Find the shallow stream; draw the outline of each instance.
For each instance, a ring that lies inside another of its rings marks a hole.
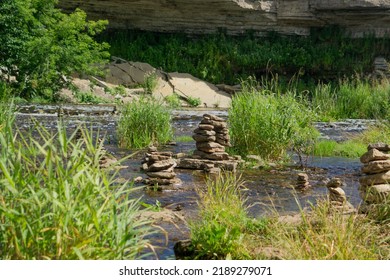
[[[247,200],[249,214],[254,217],[258,217],[266,215],[273,211],[285,214],[297,212],[300,207],[306,207],[315,203],[317,199],[326,197],[327,191],[325,184],[325,180],[336,176],[342,178],[346,185],[344,189],[350,202],[355,206],[361,202],[358,191],[358,181],[361,165],[359,159],[329,158],[308,157],[306,166],[302,169],[297,163],[293,154],[290,166],[280,169],[276,167],[265,170],[258,169],[240,171],[246,187],[244,191]],[[163,230],[149,237],[156,249],[156,253],[149,258],[168,259],[174,259],[173,246],[177,240],[189,238],[187,222],[197,217],[197,189],[204,186],[204,175],[199,172],[188,170],[176,169],[177,176],[181,179],[182,184],[164,188],[160,191],[140,188],[133,194],[138,197],[142,195],[143,205],[152,205],[161,210],[156,212],[150,211],[149,216]],[[58,106],[48,105],[31,105],[20,107],[16,119],[17,127],[24,129],[29,129],[33,126],[35,121],[50,129],[56,129],[59,111],[62,115],[67,128],[72,131],[82,123],[105,136],[105,149],[119,159],[136,151],[118,148],[115,131],[117,117],[114,105],[62,105],[62,110]],[[373,121],[357,120],[347,120],[339,123],[317,123],[316,126],[321,133],[323,138],[342,140],[364,130]],[[172,112],[175,136],[190,136],[199,123],[206,110],[178,110]],[[123,181],[145,175],[140,171],[141,161],[145,151],[138,151],[138,153],[123,163],[127,168],[120,170],[120,177]],[[304,192],[296,192],[293,187],[299,172],[306,172],[309,176],[310,183],[313,188]],[[179,142],[163,147],[164,150],[187,153],[195,149],[195,141],[189,142]],[[224,118],[228,117],[227,111],[210,110],[206,111]]]

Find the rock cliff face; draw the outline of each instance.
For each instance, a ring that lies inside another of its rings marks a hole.
[[[253,0],[82,0],[60,0],[58,5],[66,11],[71,11],[78,7],[86,11],[90,19],[108,19],[111,28],[130,29],[136,29],[165,32],[183,32],[197,34],[213,33],[221,29],[230,34],[241,34],[249,29],[259,34],[270,31],[274,31],[285,34],[296,34],[305,35],[309,33],[311,27],[318,27],[330,24],[342,25],[354,36],[360,36],[366,33],[375,33],[378,37],[390,33],[390,0],[263,0],[259,1]]]

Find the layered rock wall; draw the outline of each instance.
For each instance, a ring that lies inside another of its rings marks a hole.
[[[326,25],[341,25],[354,36],[360,36],[366,33],[374,33],[378,36],[383,36],[390,33],[390,0],[384,0],[260,0],[141,0],[60,0],[58,5],[66,11],[73,11],[76,7],[85,10],[91,19],[108,19],[111,28],[130,29],[137,29],[149,31],[170,32],[182,32],[196,34],[214,33],[221,30],[230,34],[241,34],[251,30],[260,35],[270,31],[274,31],[284,34],[291,34],[308,35],[311,27],[320,27]]]

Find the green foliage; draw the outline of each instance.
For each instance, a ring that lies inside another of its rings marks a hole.
[[[331,140],[327,140],[319,141],[311,148],[309,148],[309,153],[318,156],[337,156],[353,158],[358,158],[362,155],[367,151],[367,146],[371,143],[375,143],[379,142],[388,143],[390,142],[390,123],[383,123],[372,127],[362,133],[361,134],[346,141],[338,143],[338,142]]]
[[[145,93],[150,94],[152,94],[156,88],[158,84],[158,77],[156,73],[154,72],[153,72],[146,75],[144,80],[143,87],[145,91]]]
[[[181,103],[180,96],[176,93],[171,94],[173,95],[169,95],[164,98],[165,102],[167,103],[169,107],[174,108],[174,109],[177,108],[181,107]]]
[[[0,259],[7,259],[116,259],[138,259],[148,241],[144,237],[151,232],[147,222],[139,218],[139,200],[129,198],[133,189],[128,183],[114,184],[116,172],[110,174],[99,167],[99,160],[102,154],[102,144],[92,140],[92,133],[82,129],[83,138],[75,140],[76,132],[68,138],[65,128],[59,125],[57,134],[53,134],[38,126],[34,129],[38,136],[32,137],[27,133],[14,133],[10,126],[0,132],[0,140],[2,148],[0,152]]]
[[[130,148],[144,148],[151,144],[162,144],[167,142],[172,139],[173,135],[171,124],[171,113],[163,104],[156,100],[142,95],[139,99],[127,104],[123,105],[120,111],[120,117],[117,126],[118,126],[117,131],[120,146]]]
[[[194,249],[196,259],[224,259],[228,258],[239,259],[243,259],[248,255],[243,246],[244,231],[250,220],[247,215],[243,200],[240,193],[240,187],[243,183],[240,178],[231,173],[225,173],[215,178],[206,178],[206,190],[199,190],[199,195],[200,219],[190,224],[192,245]]]
[[[197,106],[201,105],[201,100],[200,98],[192,97],[187,97],[186,100],[188,104],[192,107],[199,107]]]
[[[311,99],[311,105],[318,114],[335,119],[352,118],[366,118],[389,119],[390,115],[390,83],[388,80],[370,81],[363,80],[356,76],[354,79],[342,80],[336,85],[326,84],[328,85],[320,84],[314,89],[312,98]]]
[[[298,103],[292,95],[280,95],[266,92],[268,91],[248,90],[233,97],[231,109],[229,111],[229,124],[232,144],[235,152],[243,156],[251,155],[258,155],[267,160],[278,160],[282,159],[286,156],[286,152],[290,149],[302,150],[316,139],[318,133],[312,126],[313,114],[301,104]]]
[[[79,91],[74,94],[74,95],[77,99],[79,103],[96,104],[103,103],[107,103],[107,101],[102,98],[95,95],[91,92],[79,92]]]
[[[175,138],[175,141],[178,142],[191,142],[195,140],[190,136],[186,135],[182,135],[184,136],[179,136]]]
[[[3,0],[0,5],[0,65],[7,75],[15,77],[17,81],[12,84],[20,96],[29,98],[35,95],[42,95],[51,100],[55,100],[57,91],[67,84],[65,77],[75,72],[90,74],[97,73],[99,63],[104,62],[109,56],[107,50],[109,46],[105,43],[98,43],[92,38],[104,30],[107,21],[87,21],[85,13],[78,9],[70,14],[65,14],[55,7],[57,0]]]
[[[374,57],[380,55],[390,59],[390,38],[379,39],[368,36],[364,38],[348,38],[340,28],[333,26],[313,30],[310,37],[296,36],[280,36],[276,34],[271,34],[266,37],[256,37],[249,34],[242,36],[228,36],[224,34],[220,34],[189,37],[183,34],[170,34],[130,31],[120,31],[116,30],[106,34],[102,37],[111,44],[111,53],[131,61],[143,61],[169,72],[185,72],[214,83],[236,84],[240,78],[246,78],[252,75],[265,75],[269,70],[281,74],[286,73],[288,77],[304,69],[302,74],[305,79],[324,80],[335,79],[351,75],[351,73],[367,73],[371,71]]]

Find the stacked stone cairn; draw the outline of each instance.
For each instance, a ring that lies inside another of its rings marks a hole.
[[[196,142],[196,149],[193,154],[193,158],[197,159],[201,159],[214,161],[218,161],[229,160],[229,155],[225,151],[225,147],[231,147],[230,139],[226,121],[223,119],[214,115],[208,114],[204,114],[203,118],[198,126],[194,131],[193,138]],[[209,173],[219,173],[220,168],[216,167],[212,162],[206,162],[202,165],[204,170]]]
[[[378,143],[374,144],[370,144],[367,149],[368,150],[365,154],[361,156],[360,160],[364,165],[361,170],[364,175],[359,180],[360,184],[359,191],[362,198],[366,205],[367,206],[384,203],[390,200],[390,148],[389,144]]]
[[[178,162],[178,168],[200,170],[210,174],[218,174],[221,170],[235,172],[238,164],[242,162],[241,158],[238,156],[230,156],[225,151],[225,147],[231,147],[229,132],[226,121],[222,118],[209,114],[204,114],[200,123],[194,131],[193,138],[196,142],[196,149],[191,157],[181,158]]]
[[[196,146],[197,150],[193,154],[194,158],[196,157],[201,159],[220,160],[228,160],[229,158],[228,154],[225,151],[225,147],[231,146],[229,134],[226,122],[221,118],[214,115],[204,114],[202,119],[197,129],[194,130],[193,138],[196,142]]]
[[[299,173],[297,177],[297,181],[295,187],[295,189],[302,191],[306,190],[311,187],[310,186],[308,175],[305,173]]]
[[[329,192],[329,196],[330,210],[336,211],[345,214],[351,213],[355,212],[355,209],[352,204],[350,204],[347,200],[346,195],[342,187],[344,184],[341,179],[336,177],[337,178],[333,178],[327,183],[327,187]]]
[[[156,147],[150,146],[142,162],[142,170],[146,172],[147,177],[144,181],[146,184],[155,186],[156,185],[171,185],[180,183],[180,179],[176,178],[176,173],[173,171],[177,164],[173,158],[172,159],[173,153],[171,152],[158,152]]]

